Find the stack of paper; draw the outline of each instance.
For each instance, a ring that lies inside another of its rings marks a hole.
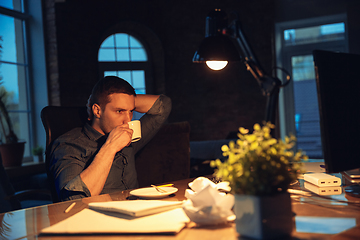
[[[158,233],[175,234],[184,228],[189,219],[183,211],[181,207],[181,202],[173,202],[153,200],[135,200],[133,201],[124,201],[97,203],[91,203],[91,208],[103,209],[107,208],[107,211],[89,209],[85,209],[74,215],[60,222],[42,230],[41,234],[84,234],[117,233],[124,234],[139,233],[143,234],[152,233]],[[124,211],[125,208],[127,215],[118,212],[120,211]],[[139,215],[143,217],[134,217]],[[175,209],[168,210],[168,209],[173,208]],[[150,214],[156,212],[156,214]]]

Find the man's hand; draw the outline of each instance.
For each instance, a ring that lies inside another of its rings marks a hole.
[[[115,153],[121,150],[125,147],[130,145],[132,137],[133,131],[134,130],[130,129],[128,124],[126,123],[127,124],[120,125],[116,127],[110,132],[108,137],[104,145],[108,145],[111,149],[115,150]]]

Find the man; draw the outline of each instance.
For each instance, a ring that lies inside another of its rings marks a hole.
[[[77,198],[93,196],[138,187],[137,177],[135,167],[135,155],[157,132],[161,126],[166,120],[171,110],[171,100],[163,95],[137,95],[131,85],[123,79],[112,76],[107,76],[98,82],[94,87],[87,104],[90,123],[81,128],[76,128],[61,136],[54,141],[50,154],[49,172],[53,179],[59,199],[63,201]],[[147,113],[140,118],[141,124],[142,137],[139,141],[131,143],[132,132],[127,123],[132,120],[133,112]]]

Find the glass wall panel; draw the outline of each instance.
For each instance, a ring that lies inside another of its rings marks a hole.
[[[142,49],[131,49],[130,54],[131,52],[130,57],[131,55],[131,61],[147,61],[147,57],[145,51]]]
[[[101,61],[115,61],[115,53],[113,49],[101,49],[101,51],[99,53],[98,60]]]
[[[116,49],[116,61],[120,61],[119,62],[123,61],[127,62],[130,61],[130,56],[129,49]]]
[[[292,62],[292,69],[293,69],[292,73],[292,77],[294,81],[300,81],[304,80],[315,79],[315,72],[313,60],[313,56],[311,55],[304,55],[300,56],[294,56],[291,58]]]
[[[145,72],[141,70],[137,70],[139,71],[132,71],[132,83],[134,88],[137,89],[145,89]]]
[[[125,80],[131,84],[134,88],[136,93],[143,94],[147,93],[146,92],[145,81],[145,72],[142,70],[136,70],[134,71],[106,71],[104,74],[104,76],[117,76]]]
[[[330,41],[336,41],[345,39],[345,24],[343,22],[339,23],[327,24],[323,25],[310,27],[293,29],[289,29],[284,31],[284,35],[285,45],[299,45],[303,44],[316,43]]]
[[[1,52],[1,61],[12,62],[25,63],[24,48],[23,28],[22,21],[18,19],[0,14],[0,18],[1,30],[0,34],[2,47]]]
[[[26,48],[25,24],[24,20],[18,19],[13,17],[0,14],[0,21],[1,25],[0,38],[1,49],[0,60],[0,93],[9,113],[13,129],[19,140],[26,142],[24,156],[27,157],[31,155],[30,147],[31,145],[30,131],[31,132],[29,119],[31,114],[29,101],[28,78],[28,68]],[[21,9],[21,1],[17,1],[13,0],[13,10]],[[9,134],[8,126],[4,123],[5,134]],[[3,133],[0,140],[5,143],[5,137]],[[5,123],[5,118],[0,119]]]
[[[116,47],[119,48],[129,48],[129,42],[128,35],[126,34],[117,34],[115,35],[116,43]]]
[[[322,150],[319,117],[318,101],[317,97],[313,57],[312,55],[301,55],[291,57],[292,65],[292,73],[294,82],[293,86],[294,90],[295,115],[295,119],[297,142],[297,147],[306,151],[309,156],[316,157],[322,157]]]
[[[1,0],[0,2],[0,6],[6,8],[13,10],[19,11],[23,12],[23,5],[22,0]]]
[[[121,78],[122,78],[127,81],[131,84],[132,82],[132,78],[131,71],[117,71],[117,76]]]
[[[141,43],[136,39],[133,37],[131,36],[129,37],[130,41],[130,47],[133,48],[141,48],[143,47]]]
[[[114,48],[115,46],[115,44],[114,35],[112,35],[110,36],[104,40],[102,44],[101,43],[101,48]]]
[[[21,111],[17,112],[11,112],[10,115],[11,121],[12,119],[13,127],[14,131],[20,141],[24,141],[28,143],[29,143],[30,139],[28,125],[29,127],[29,117],[28,112],[24,111],[25,112],[19,112]],[[29,155],[31,154],[29,153],[28,153]]]
[[[346,21],[346,14],[338,14],[340,15],[327,16],[311,19],[304,19],[276,24],[276,43],[277,65],[285,69],[291,73],[292,80],[289,85],[280,91],[279,110],[281,137],[291,134],[296,134],[297,140],[297,148],[304,150],[310,158],[322,158],[322,151],[317,94],[315,78],[315,72],[312,53],[313,49],[347,52]],[[285,77],[279,73],[280,78],[285,79]]]

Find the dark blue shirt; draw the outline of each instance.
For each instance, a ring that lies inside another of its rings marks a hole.
[[[91,193],[80,177],[80,173],[90,165],[99,150],[106,140],[107,136],[100,133],[93,128],[88,123],[82,128],[76,128],[64,134],[54,141],[50,154],[50,160],[49,171],[54,180],[56,190],[60,200],[64,201],[84,197],[90,197]],[[149,111],[140,119],[141,123],[142,138],[138,141],[133,143],[116,153],[113,163],[101,194],[109,193],[129,189],[133,189],[138,187],[137,176],[135,168],[135,154],[146,144],[151,140],[166,120],[171,110],[171,99],[161,94]]]

